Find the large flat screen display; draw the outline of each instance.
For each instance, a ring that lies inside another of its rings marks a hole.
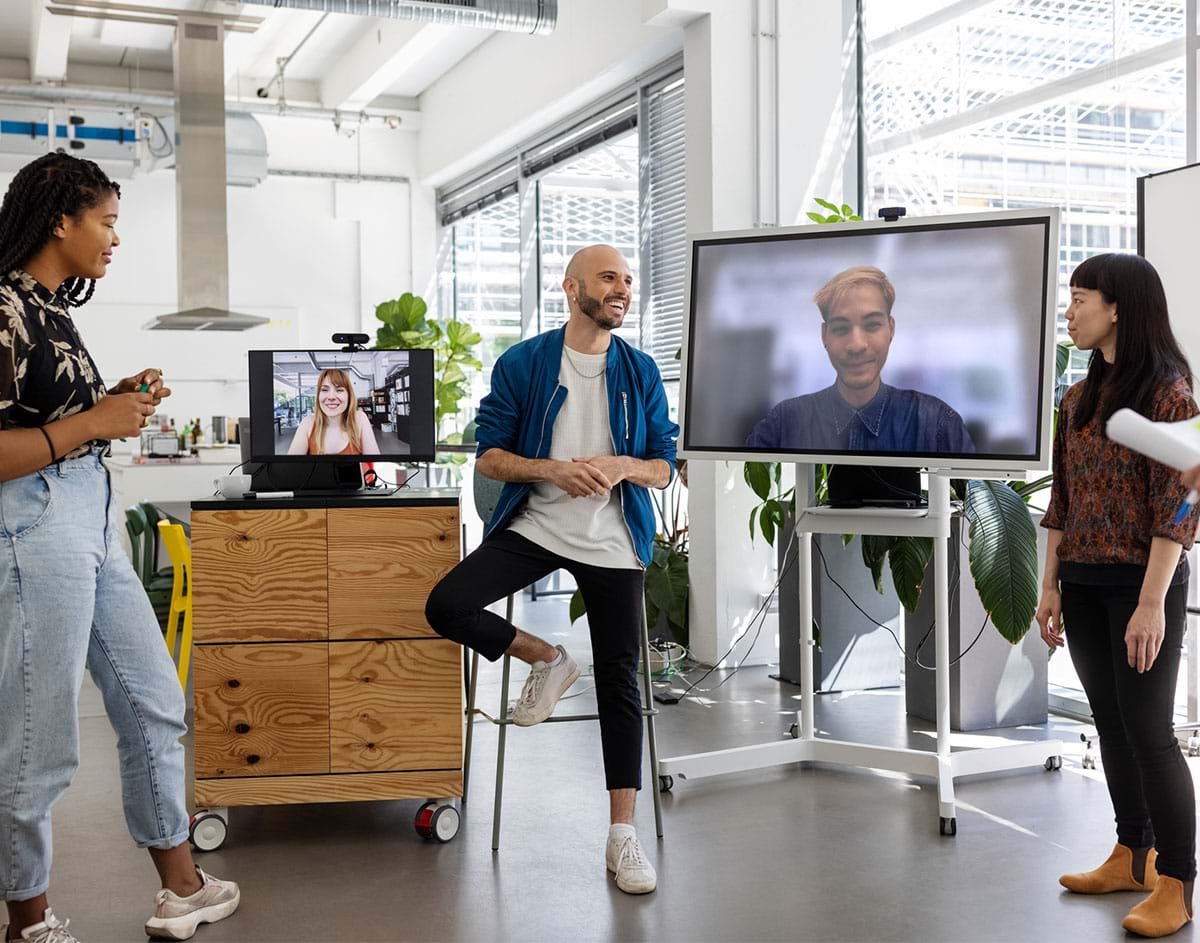
[[[254,461],[281,461],[408,462],[431,461],[435,458],[433,350],[410,350],[322,351],[249,351],[251,450]]]
[[[1052,394],[1058,215],[1056,209],[712,234],[692,237],[681,409],[684,457],[919,466],[924,468],[1029,471],[1047,468]]]

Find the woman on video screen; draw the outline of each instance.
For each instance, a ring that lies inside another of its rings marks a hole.
[[[378,455],[379,448],[372,428],[365,414],[357,408],[357,402],[349,376],[342,369],[328,369],[321,372],[317,380],[316,407],[314,414],[301,420],[288,451],[288,455]]]

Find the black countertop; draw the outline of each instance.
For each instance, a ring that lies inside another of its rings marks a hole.
[[[316,497],[304,496],[302,492],[291,498],[253,499],[231,500],[221,497],[193,500],[190,506],[193,511],[318,509],[340,508],[409,507],[436,507],[457,506],[460,501],[460,490],[455,488],[402,488],[394,494],[385,496],[366,493],[357,493],[346,496],[324,496]]]

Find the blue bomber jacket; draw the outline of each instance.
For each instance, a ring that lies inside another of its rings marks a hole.
[[[546,459],[550,452],[554,422],[569,392],[559,381],[565,327],[522,341],[503,353],[493,366],[491,390],[481,402],[477,418],[477,457],[495,447],[529,459]],[[659,369],[651,357],[613,334],[608,353],[606,375],[610,428],[615,453],[648,460],[661,459],[667,462],[674,477],[678,425],[670,420],[666,395]],[[639,558],[647,567],[651,563],[656,524],[651,498],[645,488],[624,480],[619,485],[622,510]],[[510,482],[505,485],[484,537],[503,530],[528,496],[531,484]]]

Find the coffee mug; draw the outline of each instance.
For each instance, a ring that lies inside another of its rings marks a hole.
[[[241,500],[245,493],[252,490],[252,476],[247,474],[234,474],[220,477],[214,480],[214,489],[227,499],[232,500]]]

